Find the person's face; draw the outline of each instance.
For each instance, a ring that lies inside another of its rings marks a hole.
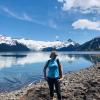
[[[55,55],[51,55],[50,57],[51,59],[55,59],[57,57]]]

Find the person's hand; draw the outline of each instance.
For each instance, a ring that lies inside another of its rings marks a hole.
[[[59,81],[63,80],[63,78],[62,76],[59,80]]]
[[[59,79],[59,81],[62,81],[63,80],[63,76],[62,75]]]

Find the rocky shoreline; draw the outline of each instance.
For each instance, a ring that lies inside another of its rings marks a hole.
[[[64,75],[64,79],[61,82],[61,86],[62,100],[100,100],[100,63],[96,63],[98,64],[88,67],[90,68],[83,69],[77,72],[74,72],[68,73]],[[49,100],[49,91],[48,86],[46,81],[42,80],[41,81],[30,85],[29,86],[19,90],[10,92],[11,93],[0,93],[0,100]],[[56,100],[56,95],[55,93],[55,99],[53,100]]]

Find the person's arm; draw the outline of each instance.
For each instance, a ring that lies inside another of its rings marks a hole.
[[[47,77],[46,72],[46,70],[48,66],[49,62],[49,60],[48,60],[44,67],[43,71],[44,73],[44,78],[46,78]]]
[[[63,76],[62,66],[59,61],[59,59],[57,59],[57,61],[59,69],[59,73],[60,79],[64,77]]]

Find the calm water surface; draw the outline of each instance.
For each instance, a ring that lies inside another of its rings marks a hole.
[[[3,91],[10,91],[14,90],[19,89],[24,86],[26,86],[31,83],[43,78],[43,69],[44,65],[49,58],[50,52],[20,52],[14,53],[16,52],[12,52],[8,53],[0,53],[0,92]],[[58,52],[58,57],[63,67],[63,72],[66,73],[70,71],[77,71],[81,69],[86,68],[92,65],[98,61],[100,61],[99,56],[100,52]]]

